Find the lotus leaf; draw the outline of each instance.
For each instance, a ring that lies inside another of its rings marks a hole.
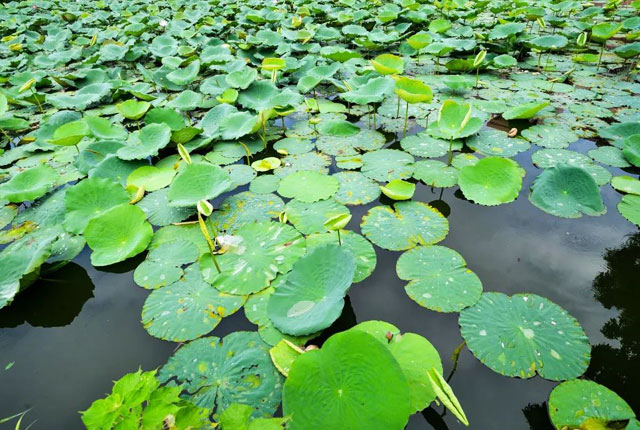
[[[349,209],[330,198],[328,199],[311,203],[306,203],[295,200],[288,202],[285,208],[285,214],[287,218],[294,226],[299,231],[304,234],[311,234],[326,231],[325,222],[330,218],[341,215],[345,216],[350,214]]]
[[[399,202],[394,205],[395,211],[387,206],[375,206],[362,218],[361,229],[364,235],[375,244],[385,249],[398,251],[410,249],[418,245],[437,243],[446,237],[449,229],[448,222],[439,212],[430,206],[423,203],[410,201],[411,202]]]
[[[622,215],[625,218],[629,221],[638,226],[640,226],[640,196],[634,195],[625,195],[617,206],[619,211]]]
[[[219,231],[232,232],[242,227],[255,221],[262,221],[277,218],[284,208],[284,203],[277,195],[268,193],[264,194],[255,194],[249,191],[228,196],[220,205],[219,210],[214,212],[211,219],[216,227]]]
[[[28,169],[18,173],[5,183],[0,184],[0,200],[17,203],[34,200],[46,194],[55,184],[58,176],[55,170],[47,165],[43,165]]]
[[[413,168],[414,158],[405,152],[393,149],[382,149],[367,153],[362,156],[363,166],[361,170],[364,175],[369,178],[378,181],[390,181],[396,179],[406,179],[412,176]]]
[[[530,378],[537,373],[543,378],[558,381],[579,377],[587,369],[590,358],[590,347],[588,339],[579,323],[562,308],[549,300],[534,294],[519,294],[509,297],[503,293],[484,293],[475,305],[462,311],[459,320],[462,335],[472,353],[484,364],[496,372],[511,377]]]
[[[556,429],[571,428],[584,428],[603,429],[615,427],[634,418],[635,414],[628,404],[614,392],[605,387],[593,381],[576,379],[564,382],[554,388],[549,397],[548,407],[551,420]]]
[[[460,170],[458,180],[461,189],[466,198],[473,201],[478,204],[492,206],[511,202],[516,199],[522,187],[522,181],[525,171],[514,161],[509,159],[497,157],[488,157],[480,160],[474,165],[464,167]]]
[[[396,179],[391,181],[385,186],[381,186],[380,188],[383,194],[390,198],[394,200],[408,200],[412,198],[415,191],[415,184],[410,182],[404,181],[400,179]]]
[[[69,231],[76,234],[82,233],[91,219],[96,216],[115,206],[129,202],[129,196],[122,186],[107,179],[101,178],[88,178],[71,187],[66,191],[64,202],[66,209],[64,223],[64,227]]]
[[[291,226],[270,221],[262,221],[245,225],[234,232],[236,245],[216,258],[222,270],[222,274],[217,273],[209,256],[200,262],[205,280],[212,283],[220,292],[239,295],[255,293],[267,288],[278,273],[286,273],[291,270],[293,263],[306,252],[304,238]]]
[[[334,196],[335,200],[344,205],[363,205],[371,202],[378,198],[380,194],[380,189],[376,182],[368,178],[359,172],[340,172],[331,176],[339,180],[340,188]]]
[[[310,249],[307,254],[295,262],[292,269],[286,276],[284,281],[269,298],[268,309],[269,318],[277,329],[287,334],[297,336],[308,335],[329,327],[341,314],[344,304],[344,298],[352,282],[356,268],[355,257],[351,252],[335,244],[328,244]]]
[[[534,205],[548,213],[556,216],[568,218],[579,218],[583,213],[592,216],[603,215],[606,211],[598,186],[595,181],[584,168],[560,165],[559,166],[545,170],[535,181],[531,188],[530,200]]]
[[[361,331],[354,330],[334,335],[324,343],[322,349],[307,352],[294,361],[284,386],[283,397],[283,414],[293,416],[289,426],[290,430],[319,430],[338,428],[349,428],[355,430],[376,429],[401,430],[406,426],[411,409],[409,388],[401,368],[389,350],[371,335]]]
[[[414,172],[413,177],[417,180],[419,180],[430,186],[439,187],[454,187],[458,182],[458,176],[459,172],[457,168],[452,166],[448,166],[443,162],[436,160],[422,160],[414,163]]]
[[[125,203],[110,208],[89,220],[84,232],[85,239],[92,250],[91,261],[94,266],[104,266],[123,261],[138,254],[146,249],[153,235],[153,229],[146,219],[145,212],[135,206]]]
[[[452,249],[437,245],[435,246],[422,246],[411,249],[400,256],[397,263],[396,270],[400,279],[411,281],[405,288],[408,295],[421,306],[440,312],[458,312],[467,307],[476,304],[482,292],[482,284],[480,280],[472,271],[468,269],[462,256]]]
[[[622,176],[617,176],[612,178],[611,183],[612,187],[618,191],[631,194],[640,195],[640,180],[629,176],[624,175]]]
[[[284,197],[298,200],[302,202],[310,203],[329,198],[337,192],[339,187],[339,181],[334,177],[313,171],[298,171],[284,177],[280,182],[278,193]]]
[[[544,102],[532,102],[523,104],[509,109],[505,111],[502,115],[503,118],[508,120],[519,119],[527,119],[532,118],[539,112],[546,107],[550,105],[550,103],[546,101]]]
[[[160,370],[158,378],[161,382],[169,382],[169,386],[180,384],[184,391],[183,397],[199,406],[221,412],[234,403],[240,403],[252,406],[254,418],[273,414],[280,402],[282,390],[282,378],[271,362],[268,347],[255,332],[238,331],[230,334],[222,339],[215,337],[207,337],[192,341],[177,351]]]
[[[230,188],[233,184],[228,174],[223,171],[220,167],[207,163],[194,163],[187,166],[175,176],[169,188],[168,196],[169,204],[175,207],[195,206],[199,200],[209,200],[216,197]]]

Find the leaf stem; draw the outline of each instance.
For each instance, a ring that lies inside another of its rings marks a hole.
[[[404,123],[403,138],[406,137],[408,120],[408,116],[409,104],[410,103],[406,102],[405,117]]]

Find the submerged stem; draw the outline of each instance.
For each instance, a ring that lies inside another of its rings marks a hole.
[[[403,137],[406,137],[407,128],[408,118],[409,103],[407,102],[406,104],[405,117],[403,135]]]

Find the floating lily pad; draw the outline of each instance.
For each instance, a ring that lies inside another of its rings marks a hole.
[[[603,203],[599,188],[595,181],[584,168],[562,165],[546,170],[538,176],[532,186],[529,198],[534,205],[548,213],[556,216],[568,218],[578,218],[583,214],[594,216],[602,215],[607,211]]]
[[[422,306],[440,312],[458,312],[467,307],[476,304],[482,292],[482,282],[472,271],[467,268],[464,260],[460,254],[453,250],[445,247],[437,246],[422,246],[414,248],[402,254],[398,260],[396,268],[399,278],[410,282],[406,285],[405,289],[410,298]]]
[[[25,201],[29,201],[34,200],[42,196],[53,188],[58,176],[54,169],[46,165],[30,168],[19,173],[14,176],[8,181],[0,185],[0,200],[18,203]]]
[[[152,249],[147,256],[145,260],[134,270],[134,280],[137,285],[149,289],[155,289],[172,284],[180,279],[184,273],[181,266],[195,262],[198,258],[200,254],[196,245],[192,242],[181,239],[177,240],[166,242]]]
[[[568,146],[572,143],[577,141],[579,137],[568,128],[554,125],[538,124],[523,130],[522,129],[521,135],[530,142],[539,146],[547,148],[558,149],[566,148]]]
[[[296,336],[308,335],[322,330],[330,326],[341,315],[344,304],[344,298],[352,282],[356,266],[354,254],[336,244],[329,244],[310,249],[306,255],[298,260],[284,280],[270,297],[268,307],[268,315],[274,326],[284,333]]]
[[[562,383],[554,388],[549,397],[548,407],[550,419],[557,429],[572,428],[579,428],[604,429],[617,427],[626,422],[635,418],[635,414],[629,405],[618,395],[604,386],[590,380],[570,380]]]
[[[260,175],[251,181],[250,187],[250,191],[257,194],[267,194],[275,192],[278,190],[281,178],[277,176],[273,175]]]
[[[145,191],[152,192],[166,187],[170,185],[174,176],[176,175],[177,171],[172,168],[166,167],[161,168],[154,166],[142,166],[131,173],[127,179],[127,186],[143,187]]]
[[[215,337],[206,337],[191,342],[178,350],[159,371],[158,378],[162,382],[169,382],[169,386],[181,385],[184,391],[182,396],[199,406],[221,412],[234,403],[248,404],[254,408],[253,415],[257,417],[274,414],[280,402],[282,390],[282,378],[272,363],[269,354],[269,348],[255,332],[238,331],[230,334],[222,339]]]
[[[139,134],[135,135],[130,139],[128,144],[117,151],[117,155],[120,159],[127,160],[137,160],[146,158],[152,156],[157,156],[160,150],[169,144],[171,136],[171,129],[165,124],[151,124],[144,127],[140,130]]]
[[[370,242],[360,235],[348,230],[344,230],[340,232],[342,247],[351,252],[355,257],[356,267],[353,282],[358,283],[369,277],[375,268],[377,260],[376,253]],[[338,244],[338,237],[337,232],[333,231],[332,232],[311,234],[307,238],[307,249],[310,250],[328,244]]]
[[[310,203],[329,198],[337,192],[339,187],[339,183],[337,179],[331,176],[312,171],[298,171],[283,178],[280,182],[278,193],[284,197],[293,198],[302,202]]]
[[[65,215],[64,225],[67,230],[73,233],[79,234],[83,232],[90,219],[117,205],[129,202],[129,196],[122,186],[108,179],[100,178],[88,178],[69,188],[65,194],[65,206],[66,210]]]
[[[142,310],[142,322],[146,330],[153,336],[166,340],[177,342],[195,339],[212,331],[224,317],[234,313],[242,307],[246,300],[246,296],[223,293],[217,290],[203,280],[198,264],[188,267],[184,279],[179,279],[172,284],[155,290],[147,297]]]
[[[248,191],[232,195],[226,198],[221,204],[218,210],[214,211],[211,219],[218,230],[228,232],[232,232],[246,225],[256,221],[270,220],[272,218],[277,218],[279,214],[284,208],[284,203],[276,194],[255,194]]]
[[[414,157],[402,151],[391,149],[381,149],[376,151],[366,153],[362,157],[363,165],[361,171],[365,176],[376,181],[385,182],[395,179],[406,179],[412,176],[413,170]]]
[[[537,373],[543,378],[558,381],[579,377],[587,369],[590,359],[590,347],[588,339],[579,323],[563,309],[549,300],[534,294],[519,294],[509,297],[503,293],[484,293],[476,305],[461,312],[459,320],[462,335],[472,353],[484,364],[496,372],[511,377],[530,378]]]
[[[146,195],[141,201],[135,204],[144,211],[150,223],[157,226],[166,226],[170,224],[183,221],[196,213],[196,207],[173,207],[167,204],[169,188],[165,188]]]
[[[292,226],[270,221],[264,221],[244,225],[233,234],[238,238],[236,246],[221,255],[217,256],[217,260],[222,270],[222,274],[218,274],[211,260],[210,256],[206,255],[206,259],[201,260],[201,266],[205,280],[211,283],[222,292],[239,295],[255,293],[267,288],[278,273],[286,273],[291,270],[293,263],[305,253],[305,240]]]
[[[617,176],[612,178],[611,183],[612,187],[617,190],[622,192],[631,194],[640,195],[640,180],[629,176]]]
[[[617,207],[620,213],[629,221],[638,226],[640,226],[640,196],[634,195],[625,195],[620,202]]]
[[[168,196],[169,204],[176,207],[195,206],[199,200],[211,200],[232,187],[233,184],[228,174],[223,171],[221,167],[206,163],[195,163],[187,166],[175,177],[169,189]]]
[[[516,107],[511,108],[505,111],[502,115],[503,118],[508,120],[519,119],[528,119],[533,117],[539,112],[546,107],[551,104],[547,101],[542,102],[534,102],[526,103]]]
[[[146,249],[153,235],[153,229],[146,219],[145,213],[138,207],[125,203],[113,207],[90,219],[84,231],[84,235],[88,245],[94,251],[91,255],[91,261],[94,266],[104,266],[123,261],[138,254]]]
[[[609,166],[622,168],[631,166],[625,158],[623,151],[618,148],[611,146],[603,146],[588,152],[588,155],[596,161]]]
[[[306,235],[326,231],[325,222],[334,217],[340,215],[349,215],[349,209],[330,198],[330,199],[312,203],[306,203],[295,200],[288,202],[285,208],[285,213],[289,222],[291,222],[297,230]]]
[[[454,187],[458,182],[458,178],[459,170],[452,166],[448,166],[443,162],[436,160],[422,160],[414,163],[414,172],[413,177],[425,183],[426,185],[438,187]]]
[[[410,249],[418,245],[431,244],[437,243],[446,237],[449,229],[448,221],[440,212],[428,205],[421,202],[399,202],[394,205],[395,210],[387,206],[375,206],[362,218],[361,229],[364,235],[375,244],[385,249],[398,251]]]
[[[427,158],[444,156],[448,153],[450,144],[449,140],[435,138],[421,132],[415,135],[408,136],[402,139],[400,143],[403,150],[414,156]],[[452,150],[457,151],[463,148],[462,142],[456,139],[452,144]]]
[[[473,201],[478,204],[492,206],[511,202],[516,199],[522,187],[522,181],[525,171],[514,161],[510,159],[495,157],[489,157],[479,160],[475,165],[463,167],[460,171],[458,179],[461,189],[466,198]]]
[[[478,153],[488,156],[512,157],[521,152],[527,151],[530,147],[529,143],[523,139],[509,137],[504,131],[488,128],[480,131],[466,141],[466,145]]]
[[[598,185],[603,185],[608,183],[611,178],[611,173],[606,169],[601,166],[595,165],[591,159],[585,155],[574,151],[559,149],[544,149],[536,152],[532,155],[532,160],[535,165],[541,168],[545,169],[564,164],[571,166],[580,167],[584,168],[594,179]]]
[[[359,172],[341,172],[331,175],[338,180],[340,184],[339,190],[334,197],[337,202],[347,205],[364,205],[378,198],[380,194],[380,188],[376,182],[368,178]]]
[[[322,349],[307,352],[294,361],[284,386],[283,399],[283,413],[292,417],[289,426],[290,430],[320,430],[344,428],[359,430],[382,428],[386,430],[401,430],[406,426],[410,412],[410,399],[408,384],[398,363],[386,347],[372,336],[362,331],[352,330],[334,335],[325,342]]]

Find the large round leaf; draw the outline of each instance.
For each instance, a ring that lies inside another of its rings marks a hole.
[[[617,206],[620,213],[629,221],[633,223],[638,226],[640,226],[640,196],[634,195],[625,195]]]
[[[353,280],[354,283],[360,282],[370,276],[376,266],[377,258],[374,248],[370,242],[360,235],[348,230],[342,230],[340,233],[341,246],[352,253],[356,258],[356,268]],[[336,231],[312,234],[307,237],[307,248],[308,250],[328,244],[338,244],[338,235]]]
[[[520,294],[509,297],[503,293],[484,293],[476,305],[461,312],[459,320],[462,335],[472,353],[484,364],[498,373],[512,377],[530,378],[537,373],[544,378],[559,381],[578,377],[587,369],[590,359],[590,344],[580,324],[562,308],[549,300],[534,294]]]
[[[283,178],[280,182],[278,193],[287,198],[293,198],[302,202],[310,203],[329,198],[336,193],[339,187],[339,181],[334,177],[313,171],[298,171]]]
[[[113,207],[93,218],[89,221],[84,231],[84,235],[88,245],[94,251],[91,255],[91,261],[94,266],[104,266],[123,261],[138,254],[146,249],[153,235],[153,229],[146,219],[145,213],[138,207],[125,203]]]
[[[344,298],[352,282],[356,266],[354,254],[336,244],[329,244],[314,248],[296,262],[284,280],[270,297],[268,305],[268,315],[274,326],[284,333],[296,336],[308,335],[322,330],[330,326],[341,315],[344,304]]]
[[[459,185],[465,197],[470,200],[482,205],[492,206],[510,202],[516,199],[522,187],[522,181],[525,171],[514,161],[509,159],[497,157],[488,157],[478,161],[475,165],[466,166],[461,169],[458,178]]]
[[[17,203],[34,200],[42,196],[53,187],[58,177],[58,175],[55,170],[47,165],[43,165],[22,171],[14,176],[7,182],[0,184],[0,201],[4,200]]]
[[[269,348],[255,332],[237,331],[222,339],[215,337],[208,337],[196,340],[179,349],[159,371],[158,378],[161,382],[169,382],[169,385],[181,385],[184,391],[184,397],[199,406],[221,412],[234,403],[248,404],[254,408],[254,416],[258,417],[273,414],[279,405],[282,391],[282,378],[272,363],[269,354]]]
[[[321,350],[308,351],[294,361],[284,386],[283,399],[283,411],[285,415],[291,415],[290,430],[316,430],[339,429],[364,430],[401,430],[406,426],[411,410],[408,384],[397,361],[384,345],[369,334],[356,330],[335,334],[325,342]]]
[[[90,219],[100,214],[114,206],[129,202],[129,195],[121,185],[105,178],[89,178],[80,182],[66,191],[65,196],[65,216],[64,225],[67,230],[73,233],[79,234],[83,232]]]
[[[201,200],[209,200],[214,198],[223,193],[233,185],[229,176],[221,167],[206,163],[194,163],[187,166],[175,177],[169,189],[168,195],[169,205],[176,207],[195,206]]]
[[[377,181],[386,182],[395,179],[406,179],[412,176],[413,168],[414,158],[405,152],[393,149],[382,149],[367,153],[362,156],[363,165],[361,170],[364,175],[369,178]]]
[[[477,302],[482,292],[482,284],[477,275],[467,268],[464,260],[460,254],[453,250],[442,246],[421,246],[412,249],[401,255],[397,262],[396,269],[399,278],[410,281],[405,288],[408,295],[421,306],[440,312],[458,312],[466,307],[471,306]]]
[[[440,212],[428,205],[421,202],[398,202],[394,205],[395,211],[387,206],[375,206],[362,218],[361,229],[364,235],[375,244],[382,248],[396,251],[409,249],[418,245],[431,244],[437,243],[446,237],[449,229],[448,221]]]
[[[409,385],[411,405],[413,411],[417,412],[426,408],[437,397],[429,381],[428,371],[434,368],[442,375],[443,370],[441,360],[438,352],[432,344],[422,336],[412,333],[401,334],[399,329],[391,324],[381,321],[366,321],[355,326],[350,330],[359,330],[368,333],[388,348],[400,366]]]
[[[606,387],[592,381],[579,379],[564,382],[554,388],[549,397],[548,405],[550,418],[556,429],[579,428],[598,430],[621,428],[623,423],[633,419],[635,415],[630,406],[618,395]]]
[[[255,293],[267,288],[278,273],[285,273],[291,270],[293,263],[305,253],[305,240],[293,227],[285,224],[269,221],[263,221],[249,224],[235,231],[235,245],[223,254],[217,256],[217,260],[222,270],[222,274],[218,274],[208,254],[201,262],[204,278],[222,292],[241,295]]]
[[[604,214],[606,210],[601,197],[600,190],[592,176],[584,168],[563,165],[547,169],[538,176],[531,188],[530,201],[537,207],[546,212],[556,216],[568,218],[577,218],[584,214],[595,216]]]
[[[246,296],[233,295],[220,292],[203,280],[199,266],[195,264],[187,269],[185,277],[168,286],[155,290],[147,297],[142,310],[142,322],[145,328],[151,335],[166,340],[177,342],[194,339],[210,332],[218,325],[222,318],[235,312],[246,302]]]

